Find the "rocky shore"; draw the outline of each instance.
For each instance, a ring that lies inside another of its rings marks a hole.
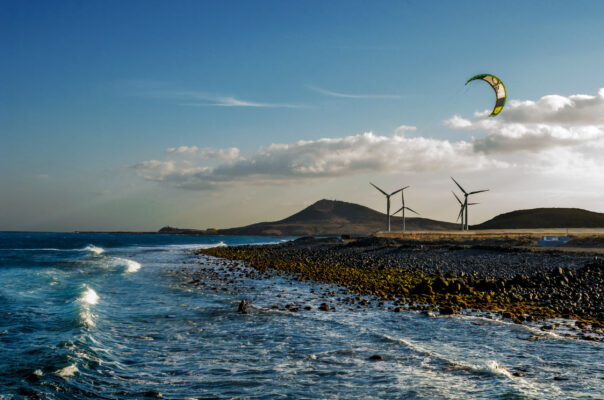
[[[199,250],[198,253],[232,260],[241,260],[259,272],[280,271],[292,275],[301,280],[306,279],[339,284],[360,295],[374,295],[381,301],[392,301],[394,311],[401,311],[402,305],[411,309],[422,309],[451,314],[469,310],[496,312],[503,318],[519,323],[526,321],[545,320],[558,317],[574,319],[576,327],[601,334],[604,326],[604,260],[593,254],[564,253],[556,250],[535,252],[496,242],[464,243],[448,243],[444,241],[421,242],[379,238],[367,238],[348,240],[302,238],[285,244],[230,247],[221,247]],[[555,324],[545,324],[542,329],[555,329]]]

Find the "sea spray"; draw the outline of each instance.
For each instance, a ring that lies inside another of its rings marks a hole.
[[[88,245],[81,250],[86,251],[87,251],[96,255],[100,255],[105,252],[105,249],[102,248],[97,246],[92,245]]]
[[[86,285],[83,286],[86,288],[79,299],[82,303],[86,303],[92,305],[94,305],[98,303],[99,299],[99,297],[97,293],[91,288]]]
[[[97,305],[100,298],[96,292],[91,288],[86,285],[83,285],[85,289],[82,293],[78,300],[81,309],[79,313],[79,317],[81,324],[87,328],[91,328],[95,326],[95,316],[90,309],[90,305]]]

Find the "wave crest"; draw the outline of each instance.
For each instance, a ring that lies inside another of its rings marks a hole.
[[[142,265],[136,261],[130,259],[117,257],[110,262],[114,265],[117,266],[121,266],[125,267],[124,273],[131,273],[136,272],[140,269]]]
[[[105,252],[105,249],[102,248],[94,245],[88,245],[81,250],[86,251],[87,251],[96,255],[99,255]]]
[[[82,294],[79,299],[81,302],[93,305],[97,304],[100,298],[96,292],[91,288],[85,285],[86,289]]]

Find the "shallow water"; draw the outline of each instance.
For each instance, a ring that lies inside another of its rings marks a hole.
[[[0,398],[141,398],[162,396],[166,398],[568,398],[601,398],[604,387],[603,344],[571,339],[531,328],[478,317],[432,317],[412,312],[394,313],[373,303],[363,308],[334,301],[335,311],[319,311],[323,293],[333,291],[338,299],[349,296],[337,287],[276,276],[261,280],[233,274],[224,261],[192,255],[192,247],[281,241],[277,239],[245,237],[196,237],[156,235],[0,234]],[[281,310],[287,302],[314,308],[295,313]],[[207,271],[199,285],[184,284],[195,271]],[[249,314],[237,314],[237,305],[243,297],[250,300]],[[369,361],[370,355],[381,355],[384,361]],[[250,271],[239,265],[239,273]]]

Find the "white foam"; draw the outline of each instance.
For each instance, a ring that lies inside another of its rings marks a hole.
[[[546,337],[554,339],[567,341],[577,338],[562,336],[554,332],[550,331],[544,331],[539,328],[541,327],[532,326],[528,324],[520,324],[500,319],[487,318],[480,315],[466,315],[460,314],[455,316],[460,319],[473,320],[480,320],[494,325],[495,324],[506,325],[510,327],[510,328],[526,330],[531,332],[540,337]]]
[[[128,261],[127,266],[126,272],[132,273],[137,271],[141,268],[141,264],[135,261],[131,260],[126,260]]]
[[[89,310],[85,309],[81,311],[79,315],[81,323],[87,328],[91,328],[95,326],[94,318],[95,318],[94,314]]]
[[[495,374],[504,376],[508,378],[513,379],[511,373],[503,366],[496,361],[494,360],[488,360],[486,364],[486,368],[491,372]]]
[[[66,377],[70,377],[74,375],[79,371],[76,365],[72,364],[56,371],[56,374],[64,378]]]
[[[126,267],[125,271],[123,272],[127,273],[131,273],[136,272],[141,268],[141,264],[133,260],[122,258],[117,257],[112,260],[113,265],[122,266]]]
[[[36,370],[32,373],[37,376],[42,376],[45,374],[39,369]]]
[[[98,295],[92,288],[85,286],[86,290],[84,291],[79,299],[81,302],[93,305],[97,304],[99,300],[100,299]]]
[[[106,251],[102,248],[97,246],[92,245],[88,245],[81,250],[86,251],[88,251],[96,255],[99,255]]]
[[[182,249],[189,250],[202,249],[206,249],[216,247],[225,247],[229,246],[223,241],[218,242],[220,243],[206,244],[193,244],[175,245],[171,245],[167,246],[167,248],[172,249]]]
[[[388,340],[393,342],[397,342],[403,345],[416,352],[425,356],[430,356],[434,353],[433,352],[418,345],[408,340],[402,338],[398,338],[392,337],[386,334],[381,334],[382,337]]]

